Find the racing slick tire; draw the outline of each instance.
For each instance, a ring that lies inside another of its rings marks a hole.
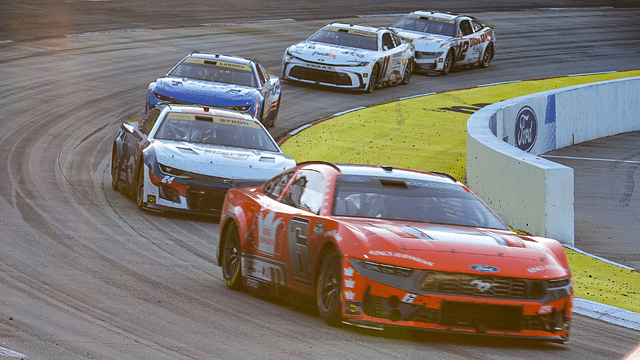
[[[342,280],[341,261],[341,256],[339,252],[334,249],[327,253],[322,262],[316,286],[316,301],[318,310],[321,317],[327,325],[335,326],[340,325],[342,318],[342,312],[341,289]]]
[[[453,52],[449,51],[445,57],[443,69],[441,70],[441,74],[444,75],[448,75],[453,67],[453,60],[454,62],[453,56]]]
[[[481,60],[478,64],[479,69],[480,68],[487,68],[490,64],[491,60],[493,57],[493,43],[489,43],[485,49],[483,56]]]
[[[414,62],[413,58],[410,58],[405,69],[404,75],[401,82],[402,85],[407,85],[410,81],[413,71],[414,66]]]
[[[277,101],[278,101],[278,103],[276,109],[273,115],[273,119],[269,124],[267,127],[270,128],[276,127],[275,126],[278,118],[280,105],[281,97],[280,95]]]
[[[379,65],[376,63],[373,67],[369,81],[369,83],[365,91],[368,93],[372,93],[375,89],[377,85],[379,73]]]
[[[234,290],[241,290],[243,287],[242,282],[241,267],[240,238],[237,226],[234,222],[228,229],[225,235],[221,261],[222,267],[223,278],[227,287],[228,287]]]
[[[111,171],[111,184],[114,190],[119,191],[120,191],[119,180],[119,171],[117,163],[117,153],[115,147],[112,152]]]
[[[140,164],[137,179],[135,195],[135,198],[137,206],[143,211],[146,207],[146,203],[144,200],[144,164]]]

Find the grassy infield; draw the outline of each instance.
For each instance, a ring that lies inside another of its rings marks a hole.
[[[626,77],[640,76],[640,71],[625,72],[527,81],[461,90],[425,96],[381,105],[352,112],[315,125],[286,140],[282,145],[283,151],[299,161],[318,160],[347,163],[384,164],[429,171],[446,172],[459,179],[466,179],[466,123],[470,115],[484,105],[537,92],[580,84]],[[626,309],[640,313],[640,273],[627,270],[566,249],[575,284],[575,296]]]

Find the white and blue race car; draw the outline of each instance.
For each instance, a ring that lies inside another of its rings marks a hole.
[[[134,198],[140,208],[155,211],[173,211],[215,216],[220,213],[226,191],[232,187],[258,185],[283,171],[296,166],[296,161],[283,153],[264,126],[252,116],[241,112],[204,106],[163,104],[151,109],[141,120],[123,123],[113,143],[111,167],[112,188]]]
[[[304,83],[371,92],[378,87],[409,83],[412,73],[414,61],[414,49],[412,44],[403,41],[394,30],[386,28],[377,28],[336,22],[325,26],[304,41],[286,48],[283,58],[281,78]]]
[[[146,102],[145,112],[162,103],[185,104],[196,104],[219,107],[248,113],[257,118],[267,127],[274,127],[277,120],[281,95],[280,81],[278,77],[268,74],[262,65],[256,60],[252,60],[237,56],[193,52],[185,57],[164,76],[149,84]]]
[[[391,27],[406,41],[413,43],[415,47],[415,72],[422,73],[447,75],[454,66],[475,65],[482,68],[488,67],[494,55],[495,34],[492,25],[483,24],[473,17],[453,14],[427,11],[414,11],[401,19]]]

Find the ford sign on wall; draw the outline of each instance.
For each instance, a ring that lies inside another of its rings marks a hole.
[[[538,125],[536,115],[533,109],[529,106],[525,106],[520,109],[517,115],[515,124],[514,125],[515,130],[514,137],[516,147],[524,151],[529,152],[535,144],[538,132]]]

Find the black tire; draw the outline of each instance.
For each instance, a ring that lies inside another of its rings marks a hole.
[[[112,152],[111,173],[111,184],[113,189],[117,191],[120,191],[119,184],[119,171],[117,161],[117,153],[115,147]]]
[[[479,69],[480,68],[487,68],[490,64],[491,60],[493,57],[493,43],[489,43],[485,49],[483,56],[481,60],[478,64]]]
[[[241,290],[243,287],[242,283],[241,264],[240,239],[237,225],[232,224],[227,231],[224,239],[224,243],[221,256],[222,256],[221,260],[223,277],[226,285],[233,290]]]
[[[453,52],[451,51],[450,50],[447,54],[447,55],[445,58],[443,70],[441,72],[442,75],[448,75],[453,67]]]
[[[320,316],[328,325],[335,326],[340,325],[342,318],[342,301],[341,288],[342,280],[341,257],[340,253],[335,250],[331,250],[323,259],[316,286],[316,303]]]
[[[413,58],[410,58],[407,65],[405,69],[404,75],[401,84],[403,85],[407,85],[410,81],[413,72],[414,62]]]
[[[369,81],[369,83],[366,89],[367,94],[368,93],[372,93],[375,89],[378,81],[379,71],[379,65],[376,63],[373,67]]]
[[[146,207],[146,203],[144,197],[144,164],[140,164],[140,167],[138,173],[137,181],[135,189],[136,189],[135,194],[135,199],[138,207],[143,211]]]
[[[278,117],[280,105],[281,100],[281,96],[277,99],[278,103],[275,111],[273,117],[273,119],[268,126],[270,128],[271,128],[275,127]]]

